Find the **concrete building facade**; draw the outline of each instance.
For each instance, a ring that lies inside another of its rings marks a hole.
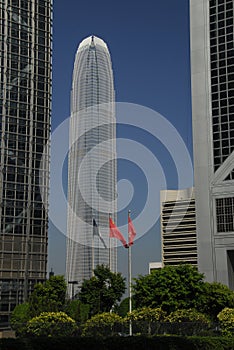
[[[234,5],[233,0],[190,0],[190,21],[191,57],[192,108],[195,188],[197,227],[198,257],[198,269],[204,273],[208,281],[217,281],[225,284],[234,289],[234,200],[234,108],[234,26],[233,17]]]
[[[196,227],[196,221],[195,204],[194,191],[193,187],[188,189],[178,190],[166,190],[160,191],[161,222],[161,233],[162,255],[162,265],[177,265],[182,263],[191,264],[197,266],[197,250]]]

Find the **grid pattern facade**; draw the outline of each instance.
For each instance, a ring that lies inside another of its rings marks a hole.
[[[190,197],[191,192],[187,190],[180,190],[178,191],[161,191],[161,198],[164,198],[161,202],[161,227],[162,249],[162,257],[163,265],[177,265],[181,263],[187,263],[197,266],[197,250],[196,227],[195,201],[194,197]]]
[[[234,232],[234,197],[228,197],[224,198],[217,198],[216,201],[216,207],[217,227],[217,232]]]
[[[110,55],[106,44],[100,39],[92,36],[84,40],[79,46],[76,56],[74,66],[71,99],[70,140],[68,184],[68,196],[67,251],[66,272],[68,281],[82,281],[91,277],[93,268],[97,265],[104,264],[110,266],[112,271],[116,271],[116,242],[109,241],[109,212],[115,219],[116,207],[115,203],[116,195],[116,128],[114,106],[114,92],[113,75]],[[103,242],[98,235],[94,235],[93,219],[95,219],[100,233],[108,248],[104,247]]]
[[[234,15],[234,0],[190,0],[191,68],[193,128],[194,162],[194,170],[196,198],[197,238],[198,252],[198,269],[204,273],[209,282],[218,281],[234,289],[234,240],[233,235],[234,231],[233,218],[233,193],[234,167],[233,163],[234,149]]]
[[[49,148],[47,144],[50,132],[51,98],[51,16],[52,6],[51,0],[0,0],[0,35],[1,39],[0,72],[0,140],[1,144],[0,179],[0,201],[1,205],[0,216],[1,233],[0,238],[0,323],[7,323],[9,319],[9,314],[17,304],[27,299],[35,283],[45,280],[47,263],[48,197],[49,165]],[[43,151],[45,156],[41,162]]]
[[[219,167],[234,149],[234,57],[233,16],[233,0],[222,0],[214,1],[210,1],[210,54],[211,76],[211,87],[212,109],[213,133],[214,170],[216,171]],[[233,173],[227,178],[228,179],[232,179]]]

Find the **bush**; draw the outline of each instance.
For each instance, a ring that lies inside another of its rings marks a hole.
[[[121,331],[123,322],[123,319],[118,315],[114,313],[110,313],[107,312],[95,315],[85,323],[82,334],[84,336],[104,336],[104,337],[113,335]]]
[[[185,335],[197,335],[201,333],[202,332],[207,331],[210,327],[210,319],[205,315],[201,313],[194,309],[181,309],[175,311],[171,313],[167,316],[165,321],[169,323],[166,328],[167,328],[167,332],[170,331],[168,332],[172,334]]]
[[[205,315],[201,313],[194,309],[180,309],[168,314],[170,315],[166,317],[166,321],[173,322],[200,322],[205,324],[209,324],[210,322],[209,318]]]
[[[27,323],[26,330],[27,335],[40,337],[44,336],[45,337],[70,336],[74,334],[77,330],[76,322],[66,314],[63,312],[45,312],[40,315],[33,318]]]
[[[139,336],[134,337],[124,337],[97,338],[80,338],[76,337],[58,338],[54,337],[48,338],[0,339],[0,350],[42,350],[46,349],[53,350],[69,350],[74,349],[85,350],[89,349],[90,350],[138,350],[146,349],[155,350],[228,350],[234,350],[234,339],[226,337],[189,337],[167,336],[157,336],[153,337]]]
[[[130,313],[128,313],[125,319],[128,322],[132,322],[133,328],[133,333],[152,334],[158,333],[159,332],[160,322],[161,322],[165,319],[166,313],[160,308],[156,308],[145,307],[138,309],[134,310]]]
[[[234,332],[234,309],[232,308],[224,308],[217,316],[218,319],[221,327],[221,331],[223,335],[231,336]]]

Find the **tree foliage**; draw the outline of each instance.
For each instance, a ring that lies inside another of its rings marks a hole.
[[[105,313],[98,314],[91,317],[85,324],[83,330],[82,335],[87,336],[111,336],[121,330],[121,326],[123,323],[123,319],[118,315],[114,313],[104,312]]]
[[[115,309],[115,312],[122,317],[124,317],[128,314],[129,310],[129,297],[126,298],[125,297]],[[133,296],[132,299],[132,309],[133,311],[136,307],[135,306],[135,301]]]
[[[117,303],[121,298],[125,290],[125,278],[119,273],[114,273],[110,271],[109,267],[103,265],[99,265],[94,270],[94,276],[89,279],[84,281],[81,287],[81,290],[79,294],[79,298],[83,304],[89,304],[90,308],[90,314],[93,315],[99,313],[111,311],[111,310]]]
[[[35,285],[34,290],[29,299],[30,309],[30,313],[31,317],[37,316],[44,312],[50,312],[48,311],[54,312],[61,311],[65,305],[66,289],[66,283],[64,277],[58,275],[56,276],[52,276],[42,284],[43,283],[39,283]]]
[[[217,316],[220,311],[221,311],[226,307],[230,308],[234,308],[234,292],[224,285],[223,284],[214,282],[215,283],[209,283],[205,282],[204,288],[204,292],[201,298],[200,299],[200,306],[199,310],[204,313],[209,315],[215,321]]]
[[[10,322],[12,329],[16,331],[16,335],[21,336],[23,336],[25,333],[26,329],[26,325],[30,318],[31,318],[30,313],[30,307],[29,303],[22,303],[24,304],[20,304],[15,307],[11,315]]]
[[[177,309],[195,308],[199,307],[200,298],[204,291],[203,274],[199,273],[196,268],[190,265],[179,265],[177,266],[165,266],[164,268],[153,271],[151,274],[144,276],[139,276],[139,278],[135,279],[135,283],[133,286],[134,297],[136,302],[136,307],[143,307],[145,306],[153,308],[160,307],[167,312],[171,312]]]
[[[68,300],[64,308],[65,313],[79,323],[85,323],[88,319],[90,306],[86,304],[83,304],[80,300],[76,299],[74,300]]]
[[[41,337],[45,336],[47,337],[70,336],[74,334],[77,330],[77,326],[75,321],[63,312],[44,312],[28,321],[26,328],[26,333],[31,336],[36,336]]]

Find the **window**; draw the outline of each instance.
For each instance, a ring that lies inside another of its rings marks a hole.
[[[230,232],[234,231],[233,218],[234,220],[234,197],[228,197],[226,198],[220,198],[216,199],[216,212],[217,228],[217,232]]]

